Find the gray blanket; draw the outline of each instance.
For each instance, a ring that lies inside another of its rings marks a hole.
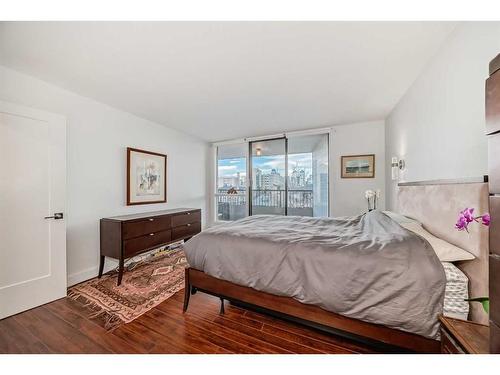
[[[342,315],[421,335],[430,338],[437,338],[439,329],[438,316],[442,311],[446,279],[444,270],[430,245],[421,237],[405,229],[381,212],[374,211],[355,217],[333,218],[319,218],[284,216],[252,216],[227,224],[214,226],[194,237],[184,245],[189,265],[214,277],[273,294],[292,297],[305,304],[312,304]]]

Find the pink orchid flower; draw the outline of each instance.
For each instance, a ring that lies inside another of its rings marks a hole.
[[[488,213],[476,217],[472,214],[474,213],[474,208],[466,208],[460,212],[456,223],[455,228],[460,231],[464,230],[468,232],[468,225],[474,221],[478,222],[489,227],[491,219]]]
[[[482,224],[488,226],[490,225],[491,218],[489,214],[488,213],[481,216]]]

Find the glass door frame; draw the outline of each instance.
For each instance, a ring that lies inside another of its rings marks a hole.
[[[332,198],[331,194],[334,177],[332,171],[333,166],[332,164],[333,160],[331,154],[333,134],[332,128],[325,128],[321,129],[316,129],[309,131],[301,131],[279,134],[279,136],[261,137],[238,139],[228,141],[216,142],[212,143],[213,151],[212,155],[213,159],[213,164],[215,169],[212,175],[214,193],[217,193],[218,181],[218,148],[227,145],[241,143],[246,143],[246,160],[247,182],[246,190],[247,214],[252,216],[252,196],[253,182],[252,157],[252,143],[266,141],[270,140],[285,139],[285,188],[288,192],[289,183],[288,179],[289,175],[288,166],[289,162],[288,153],[288,140],[296,136],[302,136],[319,134],[323,134],[327,136],[328,175],[327,204],[327,215],[331,216]],[[219,220],[217,216],[217,200],[215,194],[211,194],[211,202],[209,211],[212,211],[212,215],[210,215],[210,224],[224,221]],[[285,206],[286,210],[286,214],[288,214],[289,203],[287,197]]]
[[[252,210],[253,204],[252,200],[253,192],[253,158],[252,145],[255,143],[270,141],[280,140],[284,140],[285,171],[285,184],[284,190],[285,194],[284,201],[284,216],[288,216],[288,139],[285,135],[281,137],[268,138],[260,139],[248,142],[248,161],[247,174],[249,176],[247,179],[248,200],[247,198],[248,206],[248,215],[251,216],[253,215]]]

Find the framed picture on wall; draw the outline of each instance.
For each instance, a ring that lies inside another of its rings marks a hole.
[[[134,205],[158,203],[165,203],[167,200],[167,192],[166,188],[167,182],[167,155],[133,148],[127,148],[127,205]]]
[[[374,178],[375,174],[375,154],[368,154],[366,155],[359,155],[341,156],[341,178]]]

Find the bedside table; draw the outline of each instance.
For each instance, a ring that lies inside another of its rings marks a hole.
[[[489,354],[489,327],[484,325],[469,321],[440,316],[441,328],[441,353],[448,354]]]

